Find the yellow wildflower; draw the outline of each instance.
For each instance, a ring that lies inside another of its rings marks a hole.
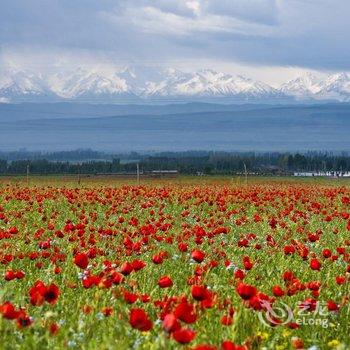
[[[291,335],[291,331],[287,329],[284,329],[282,333],[283,338],[284,337],[287,337]]]
[[[330,347],[337,347],[340,343],[340,341],[336,339],[333,339],[335,340],[329,341],[327,345]]]
[[[282,350],[286,349],[286,346],[284,345],[276,345],[275,350]]]
[[[263,340],[264,340],[268,339],[269,335],[267,332],[263,332],[259,331],[256,335]]]

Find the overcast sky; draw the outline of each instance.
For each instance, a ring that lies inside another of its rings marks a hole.
[[[211,68],[237,74],[243,74],[273,83],[288,79],[305,70],[312,70],[324,72],[350,71],[350,0],[146,0],[1,0],[0,5],[0,67],[23,68],[44,71],[55,69],[66,69],[83,66],[99,69],[112,69],[130,64],[171,66],[185,69]]]

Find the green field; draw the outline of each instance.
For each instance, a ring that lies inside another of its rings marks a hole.
[[[2,275],[0,281],[0,349],[7,349],[211,349],[277,349],[350,349],[348,330],[350,319],[350,181],[341,179],[252,178],[236,177],[181,177],[174,179],[142,179],[139,185],[132,179],[82,177],[79,185],[77,177],[31,177],[0,177],[0,258]]]

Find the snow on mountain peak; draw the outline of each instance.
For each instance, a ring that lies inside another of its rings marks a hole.
[[[47,88],[46,84],[41,75],[36,75],[29,71],[15,71],[9,72],[1,79],[1,85],[0,87],[1,95],[12,95],[16,96],[23,95],[38,95],[44,93]]]
[[[332,100],[336,100],[344,102],[350,102],[350,80],[349,75],[343,72],[341,73],[337,73],[329,76],[323,83],[317,97],[323,99]]]
[[[327,80],[332,81],[345,81],[349,80],[349,78],[348,74],[344,72],[339,72],[341,73],[336,73],[332,75],[330,75],[327,79]]]
[[[157,83],[150,83],[147,90],[145,92],[146,95],[150,96],[158,95],[162,96],[193,97],[230,97],[247,95],[245,97],[252,97],[255,95],[256,98],[267,97],[276,92],[274,89],[266,84],[260,82],[256,82],[250,79],[239,76],[235,77],[231,75],[207,69],[192,73],[187,73],[177,72],[177,74],[171,74],[161,81]]]
[[[281,91],[287,95],[294,96],[298,98],[308,98],[312,95],[318,93],[320,90],[320,80],[315,76],[310,73],[306,73],[298,77],[285,83],[281,87]]]
[[[115,95],[127,93],[128,87],[125,80],[116,75],[109,77],[104,76],[95,72],[89,72],[81,69],[76,71],[62,74],[62,73],[54,75],[49,78],[51,89],[55,94],[63,98],[76,98],[95,95],[97,96],[106,95]]]
[[[28,71],[12,71],[0,75],[0,101],[35,101],[44,99],[49,101],[54,100],[75,100],[117,102],[129,97],[133,99],[160,100],[199,99],[203,100],[221,98],[246,101],[280,99],[350,101],[350,79],[347,73],[339,73],[331,75],[324,79],[320,79],[310,73],[306,73],[281,85],[279,89],[274,88],[262,82],[239,75],[233,75],[209,69],[204,69],[193,72],[186,72],[173,68],[161,68],[153,66],[128,66],[109,74],[79,68],[75,70],[63,71],[45,76]]]

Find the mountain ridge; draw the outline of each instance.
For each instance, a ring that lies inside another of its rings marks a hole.
[[[164,103],[168,102],[187,101],[250,102],[275,102],[286,103],[290,102],[321,101],[350,102],[350,77],[343,72],[330,75],[323,80],[309,73],[304,74],[283,84],[277,88],[263,82],[251,79],[241,75],[233,75],[208,69],[200,70],[193,72],[184,72],[171,68],[127,67],[122,70],[106,74],[85,70],[81,68],[49,75],[36,74],[30,71],[19,71],[7,72],[0,77],[0,103],[73,101],[110,103],[135,102],[157,102]]]

